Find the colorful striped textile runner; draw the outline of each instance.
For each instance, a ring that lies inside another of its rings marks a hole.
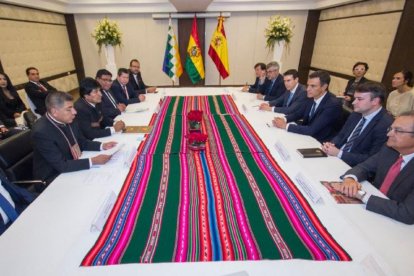
[[[154,127],[144,143],[139,146],[137,155],[104,228],[95,244],[82,262],[82,266],[107,265],[129,263],[214,261],[232,260],[293,259],[351,261],[350,257],[325,229],[302,194],[278,165],[246,119],[238,112],[231,96],[192,96],[188,97],[167,97],[163,100],[159,113],[153,116],[151,123]],[[202,130],[209,137],[205,151],[193,152],[187,148],[186,136],[188,124],[185,114],[192,109],[200,109],[204,111]]]

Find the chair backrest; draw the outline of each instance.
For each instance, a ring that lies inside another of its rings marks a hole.
[[[36,108],[36,107],[28,95],[26,93],[26,100],[29,106],[29,107],[34,114],[35,114],[38,119],[39,117],[40,119],[41,115],[35,112]]]
[[[5,173],[9,180],[13,181],[24,180],[29,180],[33,179],[33,149],[31,141],[31,130],[26,130],[18,133],[4,140],[0,141],[0,167]]]

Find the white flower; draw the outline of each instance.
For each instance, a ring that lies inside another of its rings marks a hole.
[[[122,35],[116,22],[112,21],[110,21],[106,16],[105,18],[99,21],[94,31],[91,35],[95,38],[96,42],[99,47],[99,51],[101,49],[102,45],[110,45],[114,46],[121,45],[121,37]]]
[[[293,35],[294,26],[291,19],[289,18],[279,16],[275,16],[270,18],[268,26],[265,30],[266,45],[269,49],[273,49],[276,42],[285,41],[286,45],[288,45]]]

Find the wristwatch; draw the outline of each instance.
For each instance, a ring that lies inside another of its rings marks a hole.
[[[359,199],[362,200],[366,194],[366,191],[362,190],[358,190],[357,194],[358,194]]]

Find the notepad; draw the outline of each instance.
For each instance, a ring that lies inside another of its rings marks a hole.
[[[323,157],[327,157],[326,153],[321,150],[323,149],[317,148],[306,148],[302,149],[298,149],[296,150],[300,153],[303,158],[314,158]]]
[[[124,133],[150,133],[152,129],[152,126],[126,126],[124,130]]]

